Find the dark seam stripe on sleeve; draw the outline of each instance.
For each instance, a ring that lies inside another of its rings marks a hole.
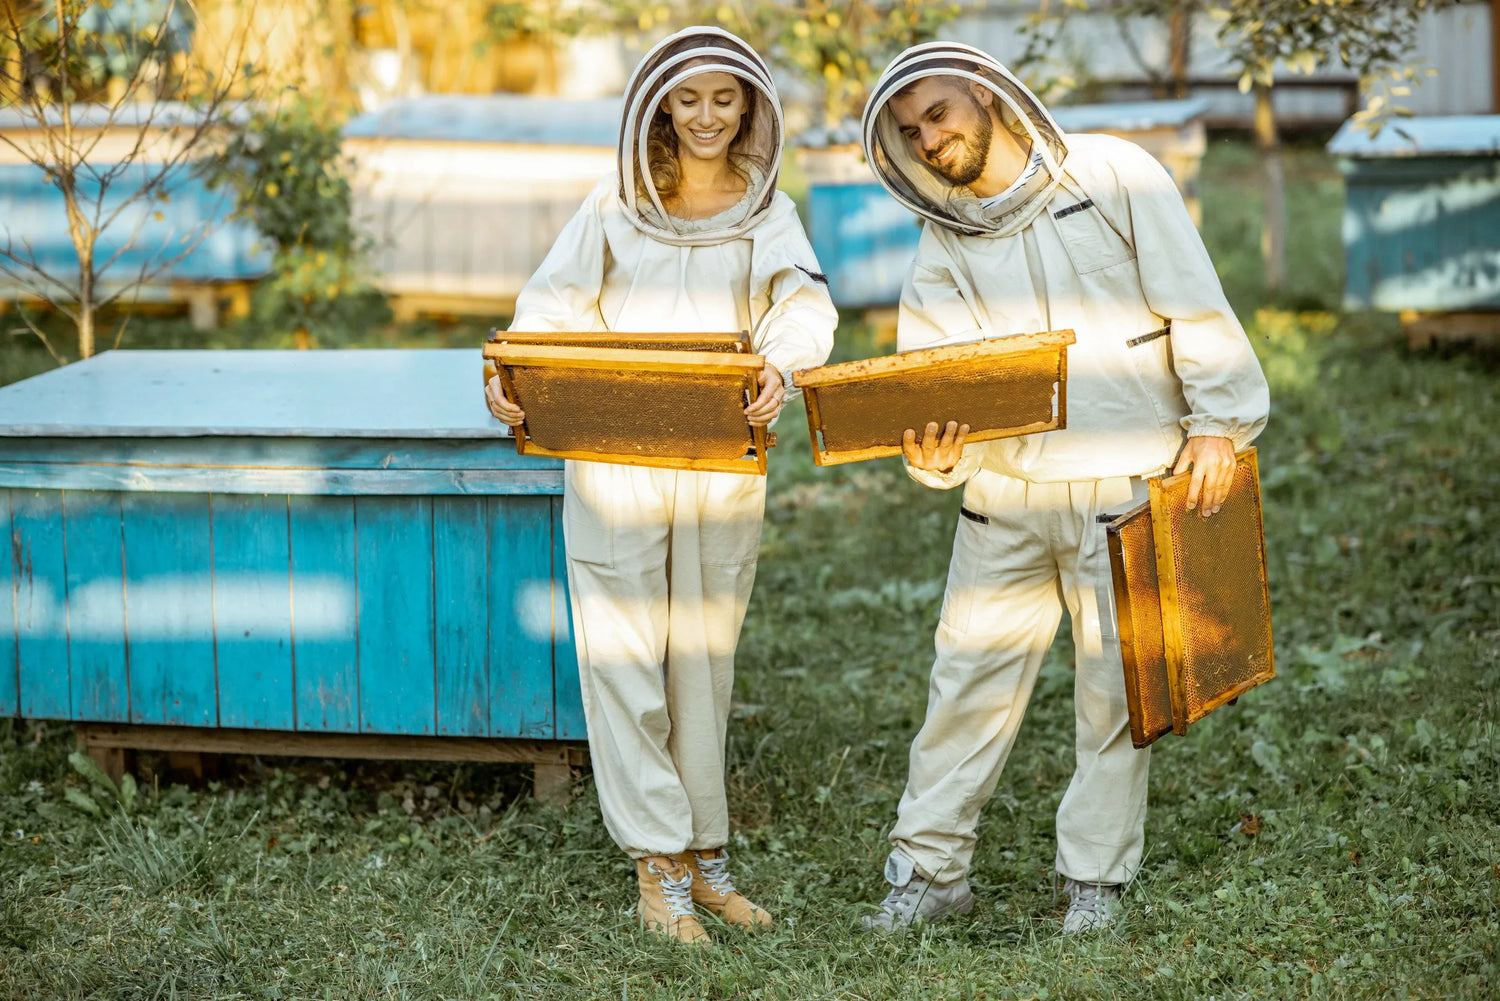
[[[965,507],[961,507],[960,512],[961,516],[969,520],[982,525],[989,525],[989,517],[973,511]]]
[[[814,281],[827,286],[829,282],[826,274],[819,272],[815,272],[800,265],[794,265],[801,271]]]

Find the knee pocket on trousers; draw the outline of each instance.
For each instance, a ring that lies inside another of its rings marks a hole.
[[[961,516],[957,527],[940,616],[940,623],[954,630],[967,631],[971,621],[981,569],[982,555],[990,526]]]
[[[565,497],[563,508],[563,524],[565,548],[567,558],[581,562],[608,567],[614,567],[614,529],[612,513],[608,508],[600,509],[583,503],[572,497]]]
[[[712,501],[699,523],[699,559],[705,567],[752,569],[757,560],[762,531],[765,497],[764,482],[741,474],[718,474],[731,479],[712,484]]]

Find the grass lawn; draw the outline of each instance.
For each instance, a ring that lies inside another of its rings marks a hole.
[[[529,800],[519,768],[240,759],[204,789],[144,781],[127,810],[70,765],[67,727],[0,721],[0,998],[841,998],[1489,998],[1500,970],[1500,547],[1494,528],[1500,480],[1500,366],[1477,353],[1408,354],[1389,319],[1338,313],[1340,180],[1320,152],[1295,151],[1289,164],[1294,287],[1272,301],[1256,290],[1258,231],[1254,160],[1243,145],[1214,143],[1204,171],[1206,238],[1272,381],[1273,421],[1260,443],[1279,678],[1154,751],[1146,863],[1119,928],[1083,941],[1063,940],[1050,882],[1053,816],[1071,770],[1071,667],[1065,635],[1047,662],[1020,739],[982,824],[972,917],[887,939],[855,930],[883,889],[879,871],[906,770],[907,746],[922,718],[936,619],[959,496],[918,488],[893,460],[815,471],[791,426],[774,460],[758,583],[741,646],[729,774],[739,881],[779,917],[776,931],[750,938],[715,930],[716,948],[692,955],[634,932],[629,915],[633,869],[606,837],[588,781],[565,808]],[[97,818],[75,804],[83,792],[102,805]],[[842,354],[859,353],[854,326]]]

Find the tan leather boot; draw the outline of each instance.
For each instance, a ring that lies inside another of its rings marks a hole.
[[[694,875],[691,890],[694,904],[719,918],[729,925],[747,928],[769,928],[773,922],[771,914],[747,899],[736,889],[727,873],[728,853],[722,848],[691,850],[674,857],[683,860]]]
[[[694,911],[693,898],[694,871],[672,856],[651,856],[637,860],[639,897],[637,915],[642,928],[683,943],[709,945],[709,940]]]

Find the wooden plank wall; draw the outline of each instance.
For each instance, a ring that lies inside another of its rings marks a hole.
[[[354,498],[350,496],[289,496],[290,577],[301,584],[292,590],[297,729],[355,734],[360,731],[357,659],[357,620],[343,584],[354,565]]]
[[[568,638],[560,498],[549,496],[308,496],[131,493],[0,489],[0,524],[10,528],[12,557],[0,570],[0,715],[91,721],[327,732],[556,739],[583,738],[575,653]]]
[[[64,498],[69,637],[68,662],[73,718],[125,723],[130,721],[129,680],[126,660],[124,550],[122,527],[122,494],[115,492],[69,492]]]

